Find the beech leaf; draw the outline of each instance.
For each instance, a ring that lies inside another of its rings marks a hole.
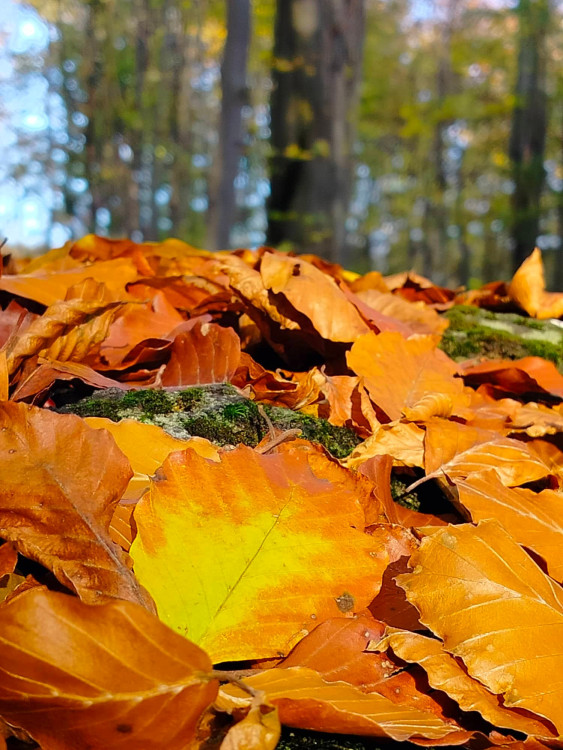
[[[183,750],[192,736],[201,714],[216,697],[218,683],[209,676],[212,665],[203,651],[168,628],[144,609],[130,602],[115,601],[93,607],[69,596],[36,587],[20,595],[0,609],[0,714],[9,723],[23,728],[46,750],[68,750],[72,748],[139,750]]]
[[[3,473],[0,489],[0,537],[11,541],[19,552],[51,569],[60,581],[77,592],[84,601],[95,603],[110,598],[124,598],[152,608],[152,602],[133,576],[126,556],[111,540],[108,530],[114,508],[123,492],[131,475],[130,465],[109,434],[89,428],[80,418],[73,415],[61,415],[24,404],[8,402],[0,405],[0,457]]]
[[[220,463],[211,462],[190,449],[170,455],[151,483],[151,489],[137,504],[134,515],[138,532],[131,549],[136,575],[154,597],[162,619],[207,650],[214,662],[283,655],[314,626],[325,619],[365,608],[377,592],[389,557],[381,545],[364,533],[364,513],[351,484],[336,484],[315,474],[304,451],[264,455],[244,446],[222,453]]]
[[[317,671],[303,667],[270,669],[247,678],[244,683],[255,689],[263,690],[272,704],[277,706],[282,724],[298,728],[335,733],[380,737],[388,737],[397,741],[416,741],[420,739],[447,740],[446,744],[462,744],[470,738],[471,733],[464,731],[452,720],[446,720],[432,713],[401,704],[394,703],[388,698],[377,693],[364,693],[358,688],[345,682],[326,682]],[[239,688],[230,686],[221,688],[218,704],[238,699],[243,705],[247,699]]]
[[[560,734],[563,728],[563,654],[561,648],[563,633],[563,592],[560,586],[549,578],[496,520],[486,520],[475,526],[467,524],[444,528],[434,527],[410,560],[414,572],[398,576],[397,581],[420,612],[420,620],[442,639],[447,651],[462,659],[470,675],[494,693],[501,696],[506,707],[526,709],[552,722]]]

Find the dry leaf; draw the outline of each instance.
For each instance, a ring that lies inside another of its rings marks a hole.
[[[124,598],[152,608],[152,602],[133,576],[124,553],[111,541],[108,530],[113,510],[125,488],[131,474],[129,463],[109,434],[89,428],[78,416],[61,415],[34,407],[8,402],[0,405],[0,457],[3,469],[3,478],[0,487],[0,536],[11,541],[19,552],[51,569],[60,581],[74,590],[87,602],[99,602],[111,598]]]
[[[277,707],[282,724],[299,728],[333,733],[352,734],[415,742],[419,739],[433,739],[434,743],[447,738],[447,744],[464,744],[472,734],[464,731],[452,720],[446,720],[432,713],[393,702],[388,698],[377,693],[364,693],[358,688],[344,682],[326,682],[316,671],[303,667],[271,669],[247,678],[244,682],[255,689],[264,690],[270,702]],[[230,686],[221,688],[219,703],[239,700],[243,705],[247,699],[239,688]]]
[[[46,750],[66,750],[73,748],[140,750],[183,750],[193,734],[200,715],[214,699],[217,692],[217,681],[210,678],[211,663],[203,651],[168,628],[144,609],[129,602],[112,602],[94,607],[72,597],[41,589],[29,590],[0,609],[0,713],[6,721],[24,729]]]
[[[481,684],[470,677],[459,662],[445,650],[441,642],[423,635],[402,630],[390,629],[379,643],[374,642],[369,645],[369,650],[385,651],[388,647],[401,659],[410,663],[417,663],[426,671],[430,686],[436,690],[442,690],[458,703],[464,712],[478,711],[484,719],[493,725],[528,734],[549,738],[555,736],[548,724],[530,715],[506,708],[502,704],[498,695],[491,693]]]
[[[563,315],[563,294],[545,292],[545,277],[541,252],[539,248],[535,248],[531,255],[526,259],[515,273],[508,287],[508,293],[513,300],[531,316],[541,319],[558,318]]]
[[[563,630],[563,593],[560,586],[546,576],[531,558],[496,520],[481,521],[476,527],[467,524],[433,529],[431,535],[423,539],[420,548],[409,560],[414,572],[397,577],[397,581],[420,612],[420,620],[442,639],[447,651],[463,660],[469,674],[493,693],[501,695],[505,707],[525,709],[552,722],[560,734],[563,726],[563,684],[560,678],[563,668],[561,645]]]
[[[446,475],[453,481],[487,469],[495,469],[502,483],[508,486],[514,486],[541,479],[549,474],[549,468],[522,442],[504,437],[496,432],[477,428],[459,423],[434,418],[426,424],[425,449],[424,457],[426,473],[426,477],[410,486],[409,490],[428,478]]]
[[[522,488],[511,489],[504,486],[500,481],[495,471],[486,471],[456,482],[460,504],[469,511],[471,518],[475,522],[492,518],[498,520],[516,541],[523,546],[535,552],[545,560],[549,574],[559,582],[563,583],[563,560],[560,553],[563,548],[563,494],[548,489],[538,493]]]
[[[204,323],[194,327],[190,331],[177,335],[173,341],[170,359],[160,374],[160,385],[167,387],[181,387],[226,382],[231,380],[240,362],[240,340],[232,328],[225,328],[212,323]]]
[[[362,376],[366,387],[376,406],[384,412],[390,421],[402,418],[406,408],[414,409],[425,395],[438,393],[448,399],[450,413],[459,405],[465,406],[467,401],[462,381],[454,376],[458,367],[444,353],[436,349],[436,340],[430,336],[413,337],[407,340],[397,333],[388,332],[377,334],[371,333],[358,337],[347,356],[348,365],[356,374]],[[444,405],[442,399],[438,405],[439,413],[443,413]],[[424,419],[428,419],[432,412],[425,411]]]

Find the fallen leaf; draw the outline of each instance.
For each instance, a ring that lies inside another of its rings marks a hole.
[[[88,427],[78,416],[58,414],[19,403],[0,403],[0,453],[4,476],[0,488],[0,536],[12,542],[19,552],[51,569],[62,584],[76,591],[84,601],[94,603],[113,598],[123,598],[152,607],[150,599],[134,577],[124,553],[111,541],[108,530],[113,510],[125,488],[131,474],[129,463],[109,434]]]
[[[358,297],[373,309],[408,325],[411,330],[411,334],[420,334],[441,335],[449,324],[448,319],[439,315],[436,310],[422,302],[410,302],[396,294],[386,293],[372,289],[357,292]]]
[[[109,325],[119,303],[108,301],[105,286],[87,280],[67,290],[68,298],[50,305],[43,315],[35,319],[7,350],[7,366],[10,374],[14,373],[24,358],[39,354],[54,359],[67,360],[84,358],[92,346],[101,342],[107,332]]]
[[[107,388],[116,388],[127,391],[127,385],[107,377],[97,372],[87,365],[79,362],[64,362],[52,361],[42,356],[33,361],[27,360],[20,375],[20,379],[12,395],[13,400],[24,400],[45,393],[57,381],[67,381],[77,379],[88,385],[98,389]],[[28,368],[28,364],[34,365]]]
[[[379,425],[371,436],[358,445],[342,463],[351,468],[357,468],[373,457],[384,455],[392,456],[394,466],[423,467],[424,463],[424,444],[425,430],[412,423],[397,422],[386,425]]]
[[[308,319],[317,333],[323,338],[335,342],[353,342],[359,335],[367,333],[369,329],[353,306],[333,279],[301,258],[266,251],[260,262],[260,274],[265,288],[277,295],[283,295],[291,307],[283,310],[289,318],[294,318],[291,308]]]
[[[425,480],[446,475],[453,481],[487,469],[494,469],[503,483],[508,486],[514,486],[541,479],[549,474],[549,468],[523,442],[505,437],[494,431],[485,430],[455,422],[435,418],[426,424],[425,449],[424,457],[426,477],[407,488],[410,490]]]
[[[489,692],[481,683],[469,676],[460,663],[446,651],[440,641],[423,635],[406,631],[390,629],[379,643],[374,642],[368,646],[369,651],[375,650],[380,651],[390,647],[395,655],[406,662],[419,664],[426,671],[430,686],[436,690],[441,690],[458,703],[464,712],[477,711],[485,720],[498,727],[502,727],[529,735],[551,738],[555,735],[547,723],[541,722],[538,718],[503,706],[498,695]]]
[[[348,366],[358,375],[362,376],[366,387],[376,406],[384,412],[390,421],[400,419],[407,408],[415,409],[422,399],[430,394],[438,393],[445,397],[449,414],[453,411],[458,403],[466,403],[462,381],[454,377],[458,367],[444,353],[436,349],[436,340],[429,335],[405,339],[398,333],[386,332],[378,334],[370,333],[357,338],[347,356]],[[439,413],[443,415],[444,405],[443,398],[438,405]],[[431,414],[425,411],[424,419],[428,419]]]
[[[158,426],[140,422],[133,419],[123,419],[118,422],[99,417],[86,417],[84,423],[96,430],[107,430],[113,437],[119,449],[125,454],[133,471],[133,476],[121,498],[121,502],[135,503],[149,487],[149,479],[162,464],[171,452],[192,448],[200,455],[215,461],[220,461],[217,447],[204,438],[196,437],[185,440],[175,438]]]
[[[492,692],[502,696],[505,707],[526,709],[552,722],[560,734],[563,723],[563,684],[560,678],[563,668],[561,641],[563,630],[563,595],[561,587],[544,574],[531,558],[496,520],[481,521],[476,527],[467,524],[433,529],[410,559],[413,572],[398,577],[397,582],[405,591],[408,599],[419,610],[421,621],[443,640],[446,650],[463,661],[469,674]]]
[[[508,294],[517,304],[531,316],[541,319],[558,318],[563,315],[563,294],[545,292],[545,276],[541,252],[539,248],[535,248],[531,255],[525,260],[515,273],[508,287]]]
[[[224,328],[214,323],[204,323],[194,327],[190,331],[177,335],[173,341],[170,359],[160,374],[160,383],[165,387],[191,386],[225,382],[230,382],[240,362],[240,341],[233,328]]]
[[[485,471],[456,482],[460,504],[469,511],[471,519],[476,522],[491,518],[497,519],[516,541],[523,546],[532,550],[544,559],[550,576],[559,582],[563,583],[563,562],[560,551],[563,547],[563,494],[547,489],[537,493],[528,489],[504,487],[495,471]]]
[[[24,728],[45,750],[66,750],[70,748],[149,750],[165,747],[169,750],[182,750],[194,733],[199,716],[216,697],[218,682],[210,677],[211,663],[203,651],[168,628],[144,609],[129,602],[112,602],[94,607],[70,596],[34,588],[0,609],[0,713],[8,723]]]
[[[220,750],[274,750],[280,737],[281,729],[277,709],[267,703],[261,691],[252,700],[249,711],[244,718],[232,726],[220,746]]]
[[[255,689],[264,690],[270,702],[277,707],[282,724],[298,728],[332,733],[351,734],[415,742],[420,739],[431,739],[438,743],[441,739],[447,739],[447,744],[463,744],[471,737],[471,733],[464,731],[452,720],[445,720],[435,714],[393,702],[388,698],[377,693],[365,693],[356,687],[344,682],[326,682],[316,671],[303,667],[270,669],[247,678],[244,683]],[[243,705],[248,700],[239,688],[228,686],[220,689],[219,703],[239,700]]]
[[[215,662],[283,655],[317,623],[344,612],[350,615],[364,608],[377,592],[387,560],[382,561],[376,545],[364,532],[364,513],[351,487],[336,488],[329,480],[317,478],[309,466],[306,452],[262,455],[244,446],[223,453],[219,464],[200,457],[192,450],[171,454],[151,484],[151,490],[138,503],[134,515],[138,533],[131,550],[137,577],[155,598],[162,619],[208,651]]]
[[[563,399],[563,377],[552,362],[536,357],[527,357],[519,360],[495,360],[474,365],[461,363],[460,369],[466,383],[476,386],[486,383],[492,383],[506,393],[525,397],[531,395],[547,394]]]
[[[21,297],[33,300],[47,306],[53,305],[65,299],[68,289],[84,280],[91,279],[105,284],[110,293],[111,301],[125,301],[129,299],[126,289],[126,285],[137,278],[138,272],[134,264],[128,257],[104,262],[98,262],[88,266],[77,267],[67,271],[53,272],[43,272],[39,271],[33,274],[5,275],[0,278],[0,289]]]

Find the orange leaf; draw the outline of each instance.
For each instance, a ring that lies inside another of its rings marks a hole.
[[[260,690],[252,701],[250,709],[245,717],[230,728],[220,747],[220,750],[274,750],[278,743],[281,731],[277,709],[266,702]]]
[[[160,375],[160,383],[164,386],[190,386],[226,382],[230,381],[240,363],[240,340],[232,328],[227,328],[211,323],[203,323],[196,326],[187,332],[181,333],[175,337],[169,362],[163,369]]]
[[[420,334],[441,335],[448,326],[449,321],[423,302],[410,302],[395,294],[387,293],[371,289],[357,292],[357,296],[365,303],[378,312],[407,324],[413,334]]]
[[[504,486],[494,471],[486,471],[456,482],[460,503],[470,512],[473,522],[491,518],[497,519],[519,544],[534,551],[545,560],[549,574],[559,582],[563,582],[563,562],[560,551],[563,547],[563,495],[550,489],[537,493],[521,488],[511,489]]]
[[[563,727],[563,684],[560,677],[563,667],[561,644],[563,629],[563,595],[561,587],[544,574],[531,558],[495,520],[481,521],[476,528],[469,524],[432,529],[431,535],[423,539],[420,548],[411,558],[412,573],[399,576],[397,581],[420,612],[420,620],[442,639],[447,651],[462,659],[469,674],[493,693],[502,696],[505,707],[526,709],[552,722],[560,734]]]
[[[409,489],[432,477],[439,477],[445,474],[453,481],[459,478],[464,478],[476,472],[494,468],[503,484],[513,486],[543,478],[549,474],[549,468],[522,442],[504,437],[497,432],[477,428],[455,422],[434,419],[426,424],[425,449],[425,461],[426,477],[412,485]]]
[[[54,304],[65,298],[69,288],[85,280],[90,279],[104,283],[110,292],[110,301],[124,301],[130,298],[126,290],[126,285],[136,279],[138,274],[137,269],[130,259],[124,258],[104,262],[100,262],[81,268],[74,268],[68,271],[52,272],[45,272],[39,271],[33,274],[5,275],[0,279],[0,289],[21,297],[33,300],[47,306]]]
[[[351,454],[344,461],[345,465],[352,468],[356,468],[375,456],[388,455],[392,457],[394,465],[412,467],[417,466],[422,468],[424,451],[423,444],[425,433],[423,429],[412,423],[397,422],[389,425],[378,425],[373,434],[355,448]]]
[[[152,603],[133,576],[125,554],[111,541],[108,530],[113,510],[125,488],[131,473],[128,461],[107,433],[90,429],[78,416],[58,414],[19,403],[0,403],[0,453],[2,457],[3,477],[0,487],[0,536],[13,542],[18,551],[50,568],[61,582],[76,591],[84,601],[96,603],[109,598],[123,598],[151,607]]]
[[[530,394],[548,394],[563,398],[563,377],[552,362],[536,357],[528,357],[518,360],[495,360],[475,365],[459,365],[464,379],[469,384],[475,386],[484,383],[492,383],[507,393],[530,398]]]
[[[134,473],[127,488],[121,498],[122,502],[136,502],[149,487],[149,477],[153,475],[171,452],[192,448],[200,455],[219,462],[219,455],[217,447],[204,438],[196,437],[185,440],[175,438],[158,426],[144,423],[131,419],[123,419],[118,422],[99,417],[88,417],[83,420],[88,426],[98,430],[107,430],[113,437],[118,447],[126,456]]]
[[[336,483],[316,476],[305,451],[262,455],[244,446],[222,453],[220,463],[214,463],[189,450],[171,454],[151,484],[151,490],[137,504],[134,515],[138,533],[131,549],[137,577],[153,593],[162,619],[204,647],[215,661],[270,657],[285,653],[316,624],[344,612],[350,616],[365,607],[377,592],[389,555],[363,531],[366,521],[355,491],[357,483]]]
[[[426,671],[430,686],[436,690],[441,690],[458,703],[464,712],[476,711],[491,724],[527,734],[538,735],[544,737],[553,737],[554,733],[547,723],[542,723],[539,719],[504,707],[498,696],[490,692],[479,682],[470,677],[459,662],[445,650],[441,642],[423,635],[402,630],[397,631],[390,629],[381,642],[370,644],[369,650],[383,650],[390,646],[394,654],[404,661],[418,664]]]
[[[531,316],[541,319],[558,318],[563,315],[563,293],[550,293],[545,291],[545,278],[541,251],[536,247],[531,255],[526,259],[515,273],[508,287],[508,295]]]
[[[276,295],[283,295],[293,310],[309,319],[313,327],[322,338],[336,342],[352,342],[360,335],[368,332],[369,328],[364,322],[353,305],[347,300],[345,295],[332,278],[302,259],[272,252],[266,252],[261,259],[260,274],[265,287]],[[290,310],[285,313],[290,317],[294,317],[295,313]]]
[[[399,333],[386,332],[378,334],[371,333],[358,337],[347,356],[348,365],[358,375],[363,376],[366,387],[375,404],[392,420],[398,419],[405,413],[405,409],[415,410],[425,396],[438,393],[443,397],[437,405],[438,412],[425,409],[423,418],[427,420],[432,413],[444,414],[444,409],[450,413],[461,403],[466,404],[463,382],[454,376],[458,367],[444,353],[436,349],[436,340],[430,336],[420,336],[406,340]]]
[[[72,597],[36,588],[22,594],[0,610],[0,715],[10,723],[23,728],[46,750],[88,747],[92,750],[105,750],[116,747],[131,750],[165,747],[169,750],[182,750],[193,735],[199,717],[216,696],[218,683],[206,675],[211,669],[210,658],[196,646],[172,631],[144,609],[129,602],[112,602],[94,607]]]
[[[431,739],[438,743],[441,739],[447,739],[447,744],[461,744],[471,738],[471,733],[463,731],[453,720],[443,719],[435,714],[406,705],[394,703],[388,698],[377,693],[365,693],[356,687],[344,682],[326,682],[316,671],[303,667],[270,669],[247,678],[244,682],[255,689],[264,690],[270,702],[278,708],[280,719],[283,724],[294,727],[325,732],[381,737],[389,737],[397,741],[416,741],[420,739]],[[240,689],[231,686],[220,688],[219,707],[224,701],[248,701]]]

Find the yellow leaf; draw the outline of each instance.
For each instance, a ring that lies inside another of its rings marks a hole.
[[[377,592],[389,557],[375,540],[363,533],[365,523],[364,514],[353,485],[336,484],[315,474],[306,452],[301,451],[264,455],[244,446],[221,454],[221,463],[213,463],[190,450],[170,455],[151,483],[151,489],[137,504],[134,515],[138,532],[131,549],[136,575],[155,598],[161,619],[207,650],[214,662],[283,655],[319,622],[344,613],[349,616],[367,606]]]

